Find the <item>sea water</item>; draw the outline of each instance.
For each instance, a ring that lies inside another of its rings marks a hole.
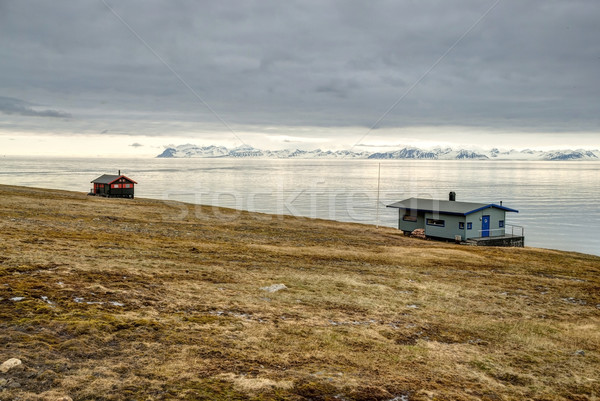
[[[168,202],[174,200],[275,214],[283,214],[386,226],[397,227],[398,209],[385,208],[387,204],[411,197],[421,197],[446,200],[450,191],[456,192],[458,201],[497,203],[516,209],[520,213],[507,213],[507,225],[523,226],[527,246],[575,251],[600,255],[600,162],[480,161],[444,161],[406,160],[392,161],[331,159],[313,160],[229,159],[137,159],[18,157],[0,157],[0,183],[86,192],[91,188],[90,181],[102,174],[117,174],[118,170],[138,182],[135,189],[136,197],[154,198]],[[222,218],[236,218],[231,212]]]

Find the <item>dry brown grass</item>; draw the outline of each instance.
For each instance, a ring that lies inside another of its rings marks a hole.
[[[14,356],[23,360],[23,366],[0,377],[8,380],[0,394],[2,400],[58,399],[62,394],[77,399],[302,400],[387,400],[404,395],[410,400],[595,400],[600,394],[600,292],[600,257],[538,249],[477,248],[405,238],[397,230],[319,220],[263,215],[162,201],[101,199],[69,192],[0,186],[0,362]],[[290,289],[270,294],[259,288],[282,282]],[[16,381],[21,387],[7,388]]]

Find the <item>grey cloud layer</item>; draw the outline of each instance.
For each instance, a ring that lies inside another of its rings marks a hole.
[[[36,116],[41,117],[64,118],[70,118],[71,114],[58,111],[54,110],[36,110],[31,107],[28,103],[21,100],[12,98],[4,97],[0,96],[0,112],[7,114],[15,114],[23,116]]]
[[[471,1],[246,1],[242,2],[152,1],[106,2],[228,122],[241,124],[335,126],[356,125],[370,127],[485,11],[493,2]],[[505,1],[501,2],[382,122],[381,126],[454,125],[551,130],[593,130],[599,127],[600,59],[600,11],[597,1]],[[9,97],[42,104],[49,110],[38,112],[19,102],[0,102],[3,112],[27,115],[67,116],[53,110],[82,110],[92,115],[129,116],[216,122],[214,117],[140,41],[136,39],[100,0],[74,2],[0,1],[0,90]]]

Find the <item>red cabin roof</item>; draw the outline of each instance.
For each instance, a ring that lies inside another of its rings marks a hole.
[[[133,184],[138,184],[135,181],[123,175],[111,175],[105,174],[101,176],[92,181],[91,182],[91,183],[102,184],[109,184],[109,185],[121,179],[122,178]]]

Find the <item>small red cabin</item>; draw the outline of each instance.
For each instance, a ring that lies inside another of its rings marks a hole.
[[[134,185],[138,183],[124,175],[120,175],[120,170],[118,175],[111,175],[105,174],[90,182],[94,184],[94,186],[89,195],[93,195],[109,197],[134,198]]]

